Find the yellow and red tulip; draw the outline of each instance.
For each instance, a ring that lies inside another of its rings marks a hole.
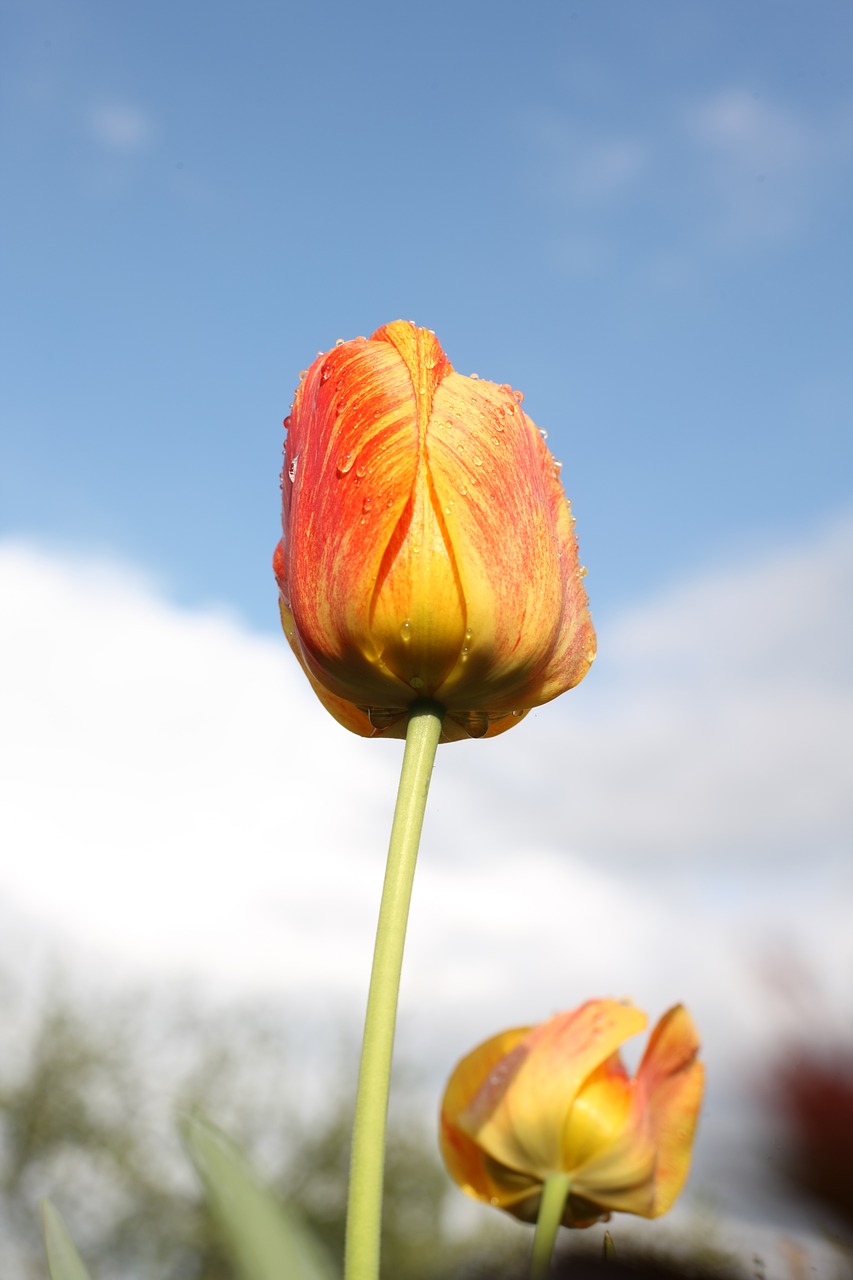
[[[617,1051],[624,1041],[646,1027],[646,1015],[632,1006],[610,1000],[594,1000],[537,1026],[508,1030],[480,1045],[457,1065],[447,1086],[441,1110],[441,1144],[444,1160],[455,1181],[472,1197],[497,1206],[526,1221],[536,1220],[544,1180],[554,1174],[568,1175],[570,1189],[562,1221],[565,1226],[585,1227],[618,1210],[653,1219],[668,1210],[683,1186],[689,1170],[692,1142],[703,1090],[703,1067],[696,1061],[699,1045],[694,1023],[681,1005],[666,1013],[653,1032],[635,1077],[630,1079]]]
[[[558,478],[559,468],[511,388],[456,374],[433,333],[400,320],[318,356],[298,388],[287,426],[283,475],[283,536],[274,557],[285,634],[321,701],[342,724],[360,735],[404,737],[410,704],[426,697],[445,707],[444,740],[495,735],[514,725],[523,714],[579,683],[594,659],[595,645],[569,505]]]

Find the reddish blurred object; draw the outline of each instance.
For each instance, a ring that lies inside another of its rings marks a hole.
[[[783,1065],[777,1068],[771,1084],[771,1101],[786,1130],[790,1144],[783,1173],[789,1184],[831,1210],[841,1220],[845,1233],[853,1234],[853,1049],[845,1048],[834,1052],[803,1046],[788,1054]]]

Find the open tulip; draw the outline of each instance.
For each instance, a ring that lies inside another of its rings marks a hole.
[[[400,320],[319,356],[301,380],[288,421],[283,474],[283,536],[274,556],[285,634],[323,704],[344,726],[363,735],[404,736],[411,703],[428,698],[444,708],[444,740],[495,735],[512,726],[526,712],[579,683],[593,661],[595,646],[570,509],[543,437],[520,407],[521,396],[508,387],[456,374],[433,333]]]
[[[695,1027],[682,1005],[671,1009],[656,1026],[635,1077],[630,1080],[618,1052],[620,1044],[646,1026],[646,1016],[635,1007],[610,1000],[591,1000],[574,1011],[560,1014],[537,1027],[508,1030],[479,1046],[456,1066],[446,1089],[441,1112],[441,1149],[450,1174],[469,1195],[497,1206],[526,1221],[536,1220],[544,1182],[554,1175],[567,1175],[569,1192],[561,1222],[566,1226],[585,1227],[619,1210],[651,1218],[666,1212],[680,1191],[688,1174],[692,1141],[703,1089],[703,1068],[696,1060],[699,1046]]]

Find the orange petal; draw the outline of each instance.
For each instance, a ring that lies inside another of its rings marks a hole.
[[[449,707],[475,707],[493,711],[537,706],[578,683],[590,666],[595,650],[595,637],[588,611],[570,510],[543,438],[523,412],[509,388],[449,372],[435,392],[427,443],[430,477],[457,567],[467,614],[466,651],[436,694]]]
[[[420,440],[419,406],[421,399],[405,362],[391,342],[356,340],[315,361],[298,390],[291,416],[285,458],[283,525],[288,584],[285,602],[292,611],[307,665],[330,693],[362,706],[407,705],[418,696],[429,696],[458,652],[465,627],[453,566],[429,499]]]
[[[696,1059],[700,1045],[695,1025],[684,1007],[679,1004],[664,1015],[654,1030],[640,1065],[635,1082],[635,1106],[640,1120],[656,1151],[653,1206],[648,1216],[656,1217],[669,1209],[686,1180],[690,1164],[692,1143],[704,1088],[704,1068]]]
[[[451,1175],[460,1187],[475,1198],[506,1207],[518,1197],[519,1188],[502,1175],[502,1170],[486,1158],[476,1140],[460,1124],[460,1118],[491,1076],[500,1076],[516,1048],[530,1032],[531,1028],[523,1027],[505,1031],[480,1045],[458,1063],[447,1084],[441,1107],[440,1145],[444,1160]]]
[[[564,1165],[563,1136],[568,1125],[571,1108],[584,1082],[625,1040],[643,1028],[647,1019],[641,1011],[612,1000],[589,1001],[574,1012],[560,1014],[532,1030],[481,1086],[459,1118],[459,1125],[490,1157],[511,1168],[543,1180],[550,1173],[567,1171]]]

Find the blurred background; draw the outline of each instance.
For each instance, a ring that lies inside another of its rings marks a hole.
[[[301,372],[319,352],[401,316],[435,330],[457,370],[516,386],[558,460],[573,506],[601,653],[585,684],[493,742],[450,745],[439,752],[416,887],[400,1011],[398,1106],[418,1109],[400,1132],[417,1147],[435,1211],[417,1230],[497,1231],[496,1215],[466,1205],[434,1166],[433,1114],[450,1067],[481,1038],[600,995],[629,996],[654,1019],[680,999],[702,1030],[710,1084],[690,1185],[671,1221],[756,1273],[836,1275],[852,1225],[838,1136],[850,1132],[853,959],[850,760],[853,756],[853,539],[851,254],[853,9],[841,0],[742,6],[699,0],[395,4],[9,2],[4,7],[0,65],[3,289],[0,485],[0,753],[1,1159],[9,1275],[38,1275],[35,1201],[50,1193],[104,1277],[128,1276],[155,1217],[165,1239],[190,1230],[139,1196],[161,1182],[136,1149],[189,1182],[170,1124],[175,1106],[201,1105],[235,1128],[289,1194],[308,1169],[340,1168],[307,1203],[334,1217],[382,869],[402,745],[350,738],[317,705],[280,635],[270,559],[277,536],[282,423]],[[157,1274],[215,1276],[181,1254]],[[113,1142],[139,1174],[116,1181]],[[138,1224],[120,1249],[109,1223]]]

